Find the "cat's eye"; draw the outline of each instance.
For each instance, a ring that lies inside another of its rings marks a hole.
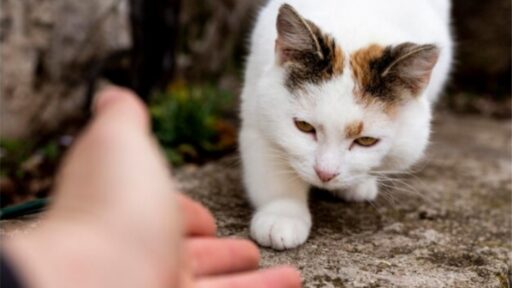
[[[295,124],[297,128],[301,131],[305,133],[309,133],[312,134],[316,132],[315,128],[310,124],[308,122],[297,120],[295,120]]]
[[[370,147],[376,145],[379,141],[379,139],[371,137],[360,137],[355,140],[354,143],[360,146],[366,147]]]

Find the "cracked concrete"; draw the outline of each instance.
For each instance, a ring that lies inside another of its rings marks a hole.
[[[312,191],[311,207],[314,215],[314,224],[310,239],[299,249],[281,252],[262,248],[262,265],[291,264],[297,266],[302,272],[305,287],[433,287],[466,287],[503,288],[510,287],[512,256],[511,230],[512,192],[511,134],[511,121],[497,121],[475,116],[439,114],[435,122],[433,140],[426,159],[414,168],[414,172],[385,182],[382,193],[374,203],[353,204],[341,201],[322,191]],[[218,221],[219,234],[223,236],[248,237],[248,225],[251,214],[251,209],[245,198],[240,180],[240,165],[237,157],[229,157],[197,169],[181,169],[176,173],[183,191],[203,203],[212,210]],[[21,222],[2,223],[1,234],[21,232],[27,223]]]

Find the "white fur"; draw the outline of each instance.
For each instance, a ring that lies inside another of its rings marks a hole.
[[[251,223],[251,236],[261,245],[279,249],[293,248],[305,242],[311,226],[311,216],[307,205],[308,191],[311,185],[335,191],[347,200],[362,201],[375,199],[378,191],[376,179],[368,175],[369,171],[406,169],[421,158],[427,145],[430,132],[431,108],[440,93],[447,78],[452,58],[452,44],[449,28],[449,0],[271,0],[261,11],[252,37],[242,96],[242,128],[240,136],[240,146],[244,169],[244,181],[249,198],[257,210]],[[305,18],[312,21],[324,32],[333,36],[348,58],[351,53],[370,44],[395,45],[405,42],[424,44],[433,43],[441,48],[441,54],[432,74],[430,83],[421,96],[410,100],[392,118],[378,108],[366,109],[355,102],[353,94],[354,82],[348,60],[342,76],[317,86],[310,85],[297,95],[292,95],[284,85],[285,70],[276,63],[275,42],[277,36],[276,21],[279,8],[284,2],[290,4]],[[351,122],[364,120],[364,135],[382,139],[372,148],[354,147],[350,149],[352,139],[345,139],[343,128]],[[316,125],[318,140],[298,130],[292,121],[295,117]],[[315,165],[340,173],[336,178],[325,184],[320,181],[314,170]]]

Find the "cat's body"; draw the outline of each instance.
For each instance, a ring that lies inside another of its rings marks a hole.
[[[452,44],[449,28],[450,0],[271,0],[261,11],[251,39],[251,44],[242,96],[242,128],[240,138],[240,146],[244,168],[244,181],[248,195],[256,210],[251,225],[251,236],[261,245],[279,249],[293,248],[303,243],[309,234],[311,219],[307,204],[308,192],[312,185],[330,190],[348,200],[360,201],[373,200],[378,192],[376,174],[380,171],[394,171],[408,168],[423,156],[430,132],[431,109],[447,78],[452,58]]]

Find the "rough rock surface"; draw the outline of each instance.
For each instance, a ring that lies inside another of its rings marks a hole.
[[[0,133],[4,138],[23,138],[52,130],[82,113],[88,74],[93,61],[106,56],[113,52],[130,47],[131,43],[127,18],[128,11],[124,1],[112,0],[91,0],[85,1],[63,0],[0,0],[0,114],[2,119]]]
[[[434,287],[492,287],[501,288],[510,287],[512,256],[511,229],[512,190],[511,145],[511,122],[490,120],[476,117],[439,115],[434,128],[434,136],[427,160],[407,174],[383,183],[384,189],[376,202],[364,204],[345,203],[321,191],[312,191],[311,205],[314,216],[314,227],[310,238],[307,243],[298,249],[282,252],[262,249],[262,266],[281,264],[294,264],[302,271],[305,287]],[[251,209],[244,196],[240,178],[239,160],[231,157],[198,169],[183,169],[177,172],[183,191],[208,206],[216,216],[220,236],[248,237],[248,224],[251,214]],[[33,223],[8,222],[2,224],[1,235],[23,232],[27,228],[34,227]]]

